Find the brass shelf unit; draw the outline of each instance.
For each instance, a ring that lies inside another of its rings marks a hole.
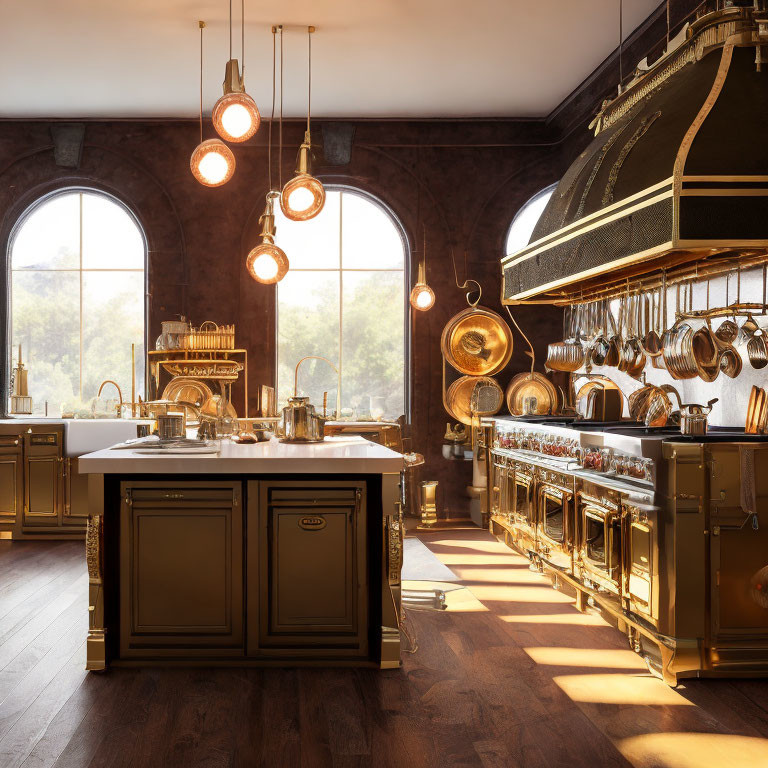
[[[148,350],[147,355],[147,365],[150,390],[150,399],[158,399],[162,390],[160,384],[162,370],[172,376],[187,376],[204,380],[218,381],[227,399],[231,401],[229,389],[232,383],[237,381],[241,371],[243,375],[244,389],[243,418],[248,418],[248,366],[247,349],[175,349],[173,350]]]

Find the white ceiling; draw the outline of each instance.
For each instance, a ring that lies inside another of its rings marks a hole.
[[[316,24],[313,40],[313,114],[319,117],[534,117],[546,115],[584,79],[617,45],[619,0],[328,0],[246,0],[246,86],[265,116],[269,114],[271,94],[271,24],[285,24],[285,115],[296,117],[306,113],[306,34],[301,25]],[[194,117],[198,107],[198,19],[205,19],[205,104],[208,111],[220,92],[228,51],[227,0],[4,0],[0,33],[0,117]],[[624,0],[624,35],[639,25],[657,7],[659,0]],[[235,55],[240,51],[237,27]],[[234,0],[236,16],[241,2]]]

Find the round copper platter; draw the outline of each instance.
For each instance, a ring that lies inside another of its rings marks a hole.
[[[558,397],[556,387],[543,375],[536,372],[525,372],[517,375],[510,381],[506,393],[506,401],[510,414],[516,416],[523,415],[523,404],[526,398],[535,397],[537,402],[536,408],[533,413],[537,415],[547,415],[557,411]]]
[[[213,393],[209,386],[196,378],[182,376],[176,376],[166,386],[162,394],[162,399],[176,402],[181,401],[193,404],[201,409],[212,397]],[[196,421],[197,415],[190,409],[185,409],[188,422]]]
[[[470,307],[457,314],[448,322],[443,331],[441,341],[441,349],[444,357],[450,365],[463,374],[471,376],[488,376],[500,371],[508,363],[513,351],[513,341],[511,331],[502,317],[493,311],[480,307]]]
[[[469,425],[473,424],[473,415],[471,407],[472,396],[476,386],[480,384],[492,387],[498,391],[499,410],[504,401],[503,391],[498,383],[490,377],[463,376],[452,383],[448,388],[445,399],[446,408],[451,416],[462,424]]]

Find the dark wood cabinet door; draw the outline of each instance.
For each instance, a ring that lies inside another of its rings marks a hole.
[[[338,654],[363,655],[367,650],[367,599],[365,484],[353,481],[295,482],[266,482],[249,484],[249,526],[258,523],[259,539],[258,553],[249,545],[249,588],[259,585],[259,611],[252,611],[249,601],[249,653],[254,653],[256,643],[267,656],[269,648],[279,648],[281,655],[293,652],[297,656],[329,655],[329,649],[335,649]],[[258,619],[258,633],[252,624]],[[258,516],[254,509],[258,503]]]
[[[24,437],[24,499],[23,526],[42,526],[55,527],[60,525],[63,503],[62,470],[62,452],[63,434],[59,431],[41,432],[31,429]]]
[[[16,523],[18,514],[23,504],[23,481],[21,440],[18,435],[0,435],[0,524],[8,529]]]
[[[85,528],[88,515],[88,475],[79,473],[79,458],[66,458],[64,462],[64,500],[62,516],[62,525],[68,527],[80,527]]]
[[[243,654],[243,548],[241,482],[150,482],[122,482],[120,550],[120,655],[124,658],[239,656]]]

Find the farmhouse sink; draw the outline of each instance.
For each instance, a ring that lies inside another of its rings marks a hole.
[[[151,424],[149,420],[127,419],[118,419],[70,419],[62,420],[65,426],[65,455],[71,457],[79,456],[88,453],[106,448],[129,439],[137,437],[137,426],[141,424]]]

